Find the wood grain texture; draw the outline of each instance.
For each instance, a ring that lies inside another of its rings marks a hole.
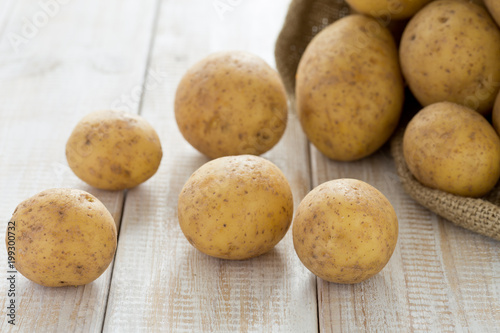
[[[104,331],[111,332],[167,331],[172,332],[317,332],[317,327],[315,278],[300,263],[294,252],[290,233],[269,253],[247,261],[229,261],[212,258],[197,251],[186,240],[179,227],[177,217],[177,201],[181,188],[192,172],[209,160],[189,146],[178,130],[174,119],[173,100],[177,84],[190,66],[212,52],[230,49],[244,50],[257,54],[273,65],[273,44],[285,16],[288,1],[243,1],[221,19],[215,10],[212,1],[163,1],[153,53],[151,68],[165,77],[157,88],[146,92],[141,115],[156,125],[163,144],[164,160],[159,171],[151,181],[129,192],[127,197]],[[290,181],[296,206],[309,189],[309,173],[306,141],[296,119],[291,115],[286,133],[281,142],[264,156],[280,167]]]
[[[420,206],[407,195],[400,184],[387,145],[382,150],[372,156],[353,163],[334,162],[325,158],[316,149],[312,147],[313,182],[314,186],[329,180],[339,178],[356,178],[365,181],[379,189],[390,200],[396,211],[399,221],[399,240],[393,256],[381,273],[357,285],[338,285],[318,279],[318,294],[320,332],[359,331],[372,331],[453,332],[497,332],[499,328],[500,272],[500,250],[498,242],[457,227]]]
[[[121,94],[129,92],[131,87],[142,84],[150,45],[156,2],[152,0],[138,1],[102,1],[71,2],[44,10],[38,1],[3,1],[0,16],[0,118],[0,215],[4,222],[0,230],[0,239],[4,239],[7,222],[18,203],[34,194],[47,188],[62,187],[78,188],[89,192],[101,199],[119,224],[123,204],[124,192],[109,192],[93,189],[76,178],[66,164],[65,145],[71,131],[81,117],[94,110],[108,109]],[[0,331],[41,332],[94,332],[102,329],[113,264],[93,283],[79,287],[47,288],[35,284],[18,273],[16,277],[16,326],[9,325],[5,313],[7,305],[7,256],[2,243],[0,283]],[[21,44],[12,43],[14,35],[24,38]],[[31,34],[28,26],[33,23]]]
[[[7,283],[0,283],[0,332],[142,332],[331,332],[409,332],[500,332],[500,248],[499,243],[457,227],[416,204],[401,188],[387,147],[368,158],[350,164],[330,161],[307,143],[292,107],[287,130],[281,142],[264,156],[279,166],[291,183],[296,207],[312,187],[328,180],[345,177],[361,179],[373,185],[386,195],[394,206],[399,219],[400,233],[398,244],[391,260],[381,273],[358,285],[337,285],[318,279],[301,264],[293,249],[291,232],[268,254],[247,261],[226,261],[209,257],[195,250],[183,236],[177,221],[177,200],[179,192],[191,173],[208,160],[197,152],[183,139],[176,126],[173,110],[174,94],[179,80],[189,67],[213,51],[239,49],[255,53],[274,66],[273,52],[275,39],[285,16],[289,0],[264,1],[149,0],[67,1],[44,23],[39,1],[3,0],[0,13],[0,203],[0,215],[5,223],[19,202],[42,190],[53,187],[73,187],[89,191],[103,201],[118,223],[124,211],[115,263],[100,278],[87,286],[45,289],[17,274],[17,327],[10,326],[5,315]],[[127,193],[95,190],[78,180],[68,168],[64,154],[64,146],[74,125],[87,112],[107,108],[139,112],[158,130],[165,154],[158,172],[152,179]],[[4,269],[0,269],[0,280],[6,281],[7,255],[2,250]],[[24,18],[41,20],[30,34]],[[12,35],[27,36],[16,46]],[[4,237],[4,226],[0,231],[0,239]]]

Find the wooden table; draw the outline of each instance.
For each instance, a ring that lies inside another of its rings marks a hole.
[[[173,101],[177,83],[190,66],[211,52],[230,49],[241,49],[257,54],[274,66],[274,43],[285,16],[289,0],[175,0],[40,1],[0,0],[0,215],[5,224],[1,229],[2,237],[12,212],[20,201],[49,187],[73,187],[89,191],[103,201],[119,225],[119,242],[115,260],[105,273],[93,283],[79,287],[47,288],[34,284],[18,273],[16,279],[16,326],[9,325],[7,315],[7,256],[2,249],[0,332],[100,332],[166,331],[171,332],[284,332],[437,331],[492,332],[500,330],[500,243],[459,228],[421,207],[405,194],[398,180],[387,146],[373,156],[354,163],[339,163],[327,159],[308,143],[292,108],[286,133],[280,143],[264,156],[279,166],[290,181],[296,206],[311,188],[328,180],[344,177],[358,178],[372,184],[385,194],[395,207],[400,222],[400,239],[391,260],[380,274],[358,285],[338,285],[319,280],[301,264],[293,249],[291,232],[268,254],[246,261],[227,261],[211,258],[197,251],[187,242],[178,225],[176,211],[178,193],[190,174],[208,160],[182,139],[174,120]],[[125,193],[95,190],[82,182],[69,170],[65,157],[65,143],[73,127],[83,115],[95,110],[112,108],[139,113],[155,126],[161,137],[164,155],[159,172],[146,183]]]

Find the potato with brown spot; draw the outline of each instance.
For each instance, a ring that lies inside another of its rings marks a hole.
[[[278,73],[257,56],[245,52],[232,51],[211,54],[190,68],[179,83],[175,98],[175,116],[180,131],[186,140],[197,150],[211,158],[233,155],[250,154],[259,155],[271,149],[282,138],[287,122],[287,99],[284,87]]]
[[[426,186],[462,196],[477,197],[483,196],[493,188],[500,178],[500,138],[488,121],[482,116],[473,110],[458,104],[446,102],[431,104],[423,109],[411,120],[406,129],[403,139],[403,149],[404,157],[409,169],[416,179]]]
[[[94,112],[87,115],[77,124],[67,142],[66,149],[66,155],[69,166],[77,176],[88,184],[99,189],[112,190],[120,190],[132,188],[144,182],[155,174],[160,164],[162,157],[162,150],[160,140],[154,128],[142,117],[124,112],[107,110]]]
[[[14,212],[9,225],[15,228],[7,228],[6,243],[9,255],[13,256],[16,269],[24,276],[32,281],[41,285],[50,287],[75,286],[87,284],[95,280],[104,272],[111,262],[114,256],[117,244],[117,232],[115,222],[112,216],[106,208],[97,198],[86,192],[74,189],[50,189],[39,193],[19,204]]]
[[[362,181],[353,179],[338,179],[321,184],[310,192],[301,202],[296,212],[292,228],[294,248],[302,263],[313,273],[324,280],[337,283],[350,284],[362,282],[380,272],[386,265],[391,257],[397,243],[398,235],[398,222],[396,214],[391,204],[385,196],[372,186]]]
[[[389,21],[406,19],[412,16],[428,3],[432,0],[346,0],[347,3],[355,10],[360,13],[374,17],[378,17]]]
[[[279,168],[272,163],[260,157],[247,155],[218,158],[205,164],[192,174],[181,191],[178,202],[178,219],[182,231],[190,243],[201,252],[217,258],[238,260],[252,258],[268,252],[284,237],[291,223],[293,212],[293,202],[292,193],[287,180]]]
[[[350,15],[335,22],[323,30],[311,41],[300,61],[297,73],[296,96],[298,114],[302,127],[308,138],[323,154],[334,160],[349,161],[360,159],[374,153],[386,142],[397,126],[403,105],[404,91],[395,42],[390,32],[375,20],[361,15]]]
[[[424,106],[439,102],[446,101],[464,105],[473,109],[484,115],[489,114],[492,109],[494,100],[500,89],[500,30],[485,9],[478,5],[466,1],[452,0],[440,0],[432,2],[415,15],[407,25],[402,38],[400,48],[400,59],[404,76],[408,83],[411,90],[420,103]]]

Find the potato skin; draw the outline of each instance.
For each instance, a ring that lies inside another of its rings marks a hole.
[[[492,122],[495,129],[498,135],[499,134],[500,136],[500,93],[499,93],[496,99],[493,110],[492,117]]]
[[[369,16],[382,18],[386,20],[399,20],[406,19],[412,16],[428,3],[432,0],[345,0],[349,5],[358,12]]]
[[[291,223],[293,215],[293,199],[291,190],[287,180],[280,170],[272,163],[260,157],[248,155],[235,156],[218,158],[205,164],[192,174],[180,193],[178,203],[178,216],[181,229],[190,243],[201,252],[217,258],[238,260],[252,258],[268,252],[284,237]]]
[[[467,106],[485,115],[491,112],[494,100],[500,88],[500,31],[484,8],[475,4],[464,1],[450,0],[439,0],[429,4],[413,17],[407,25],[402,38],[400,48],[400,57],[403,73],[411,90],[420,103],[424,106],[443,101],[447,101]]]
[[[84,191],[73,189],[50,189],[39,193],[19,204],[15,210],[11,219],[15,224],[15,267],[23,276],[40,285],[51,287],[74,286],[87,284],[95,280],[104,272],[111,262],[114,256],[117,244],[117,233],[114,219],[104,205],[95,197]],[[6,232],[6,243],[9,248],[8,241],[9,232]]]
[[[304,265],[313,273],[324,280],[337,283],[352,284],[361,282],[373,276],[382,270],[390,259],[397,243],[398,235],[398,222],[396,214],[392,206],[385,196],[372,186],[364,182],[353,179],[338,179],[321,184],[310,192],[302,201],[297,209],[292,227],[294,247],[297,254]]]
[[[179,83],[175,98],[175,116],[180,131],[186,140],[200,152],[211,158],[233,155],[250,154],[259,155],[271,149],[281,138],[286,128],[288,107],[285,89],[278,73],[257,56],[245,52],[229,51],[211,54],[190,68]]]
[[[500,2],[497,0],[484,0],[484,2],[489,12],[496,22],[499,27],[500,25]]]
[[[402,78],[399,67],[395,43],[389,31],[378,24],[374,19],[359,15],[350,15],[339,20],[320,32],[308,46],[299,64],[297,74],[296,97],[299,120],[309,140],[325,155],[333,160],[348,161],[357,160],[373,153],[385,143],[397,126],[402,108],[404,93]]]
[[[66,149],[66,155],[69,166],[81,180],[94,187],[107,190],[120,190],[132,188],[144,182],[155,174],[160,164],[163,155],[160,140],[154,128],[140,116],[120,111],[107,110],[94,112],[87,115],[76,125],[67,142]]]
[[[478,197],[487,194],[494,186],[500,177],[500,139],[495,131],[485,118],[473,110],[457,104],[446,102],[442,102],[428,106],[420,111],[410,122],[407,127],[403,139],[403,153],[409,169],[418,181],[426,186],[462,196]]]

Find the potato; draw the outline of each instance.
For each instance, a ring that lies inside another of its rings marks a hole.
[[[351,161],[370,155],[384,144],[396,128],[401,113],[404,95],[403,83],[398,63],[397,52],[393,39],[389,31],[377,23],[374,19],[359,15],[350,15],[339,20],[323,30],[311,41],[300,61],[297,73],[296,98],[299,119],[308,139],[324,154],[333,160]]]
[[[86,192],[74,189],[50,189],[39,193],[19,204],[15,210],[7,229],[6,238],[7,250],[14,260],[17,271],[30,280],[38,284],[50,287],[75,286],[87,284],[95,280],[104,272],[111,262],[114,256],[117,244],[117,232],[114,219],[106,208],[98,199]]]
[[[399,20],[408,18],[412,16],[428,3],[432,0],[345,0],[349,5],[358,12],[364,14],[390,21],[395,20]]]
[[[67,142],[66,149],[66,155],[69,166],[77,176],[88,184],[99,189],[112,190],[120,190],[132,188],[144,182],[156,173],[162,158],[162,150],[159,138],[153,127],[140,116],[118,111],[97,111],[87,115],[77,124]]]
[[[175,98],[175,116],[180,131],[186,140],[197,150],[211,158],[233,155],[250,154],[259,155],[271,149],[282,138],[287,122],[287,99],[284,87],[278,73],[257,56],[244,52],[232,51],[212,54],[191,67],[179,83]]]
[[[247,155],[218,158],[205,164],[193,173],[181,191],[178,202],[178,219],[182,231],[190,243],[201,252],[214,257],[226,259],[246,259],[258,256],[271,250],[285,235],[291,223],[293,215],[293,201],[291,189],[283,173],[272,163],[260,157]]]
[[[407,25],[402,37],[400,49],[400,57],[403,73],[411,90],[420,103],[424,106],[443,101],[447,101],[464,105],[478,111],[484,115],[490,113],[496,96],[500,88],[500,31],[484,8],[468,2],[455,0],[440,0],[431,3],[414,16]]]
[[[297,209],[292,228],[294,248],[302,263],[313,273],[324,280],[337,283],[350,284],[361,282],[375,275],[383,269],[391,257],[396,245],[398,237],[398,222],[396,214],[392,206],[385,196],[372,186],[362,181],[353,179],[338,179],[321,184],[310,192],[302,201]]]
[[[492,116],[492,119],[493,125],[499,135],[500,135],[500,93],[499,93],[496,99],[496,101],[494,105]]]
[[[500,139],[495,131],[485,118],[473,110],[460,105],[448,102],[441,102],[426,107],[422,110],[411,120],[406,129],[403,140],[403,147],[404,157],[409,169],[418,181],[426,186],[462,196],[479,197],[489,192],[500,178]]]
[[[497,0],[484,0],[484,2],[487,8],[491,15],[499,26],[500,26],[500,2]]]

